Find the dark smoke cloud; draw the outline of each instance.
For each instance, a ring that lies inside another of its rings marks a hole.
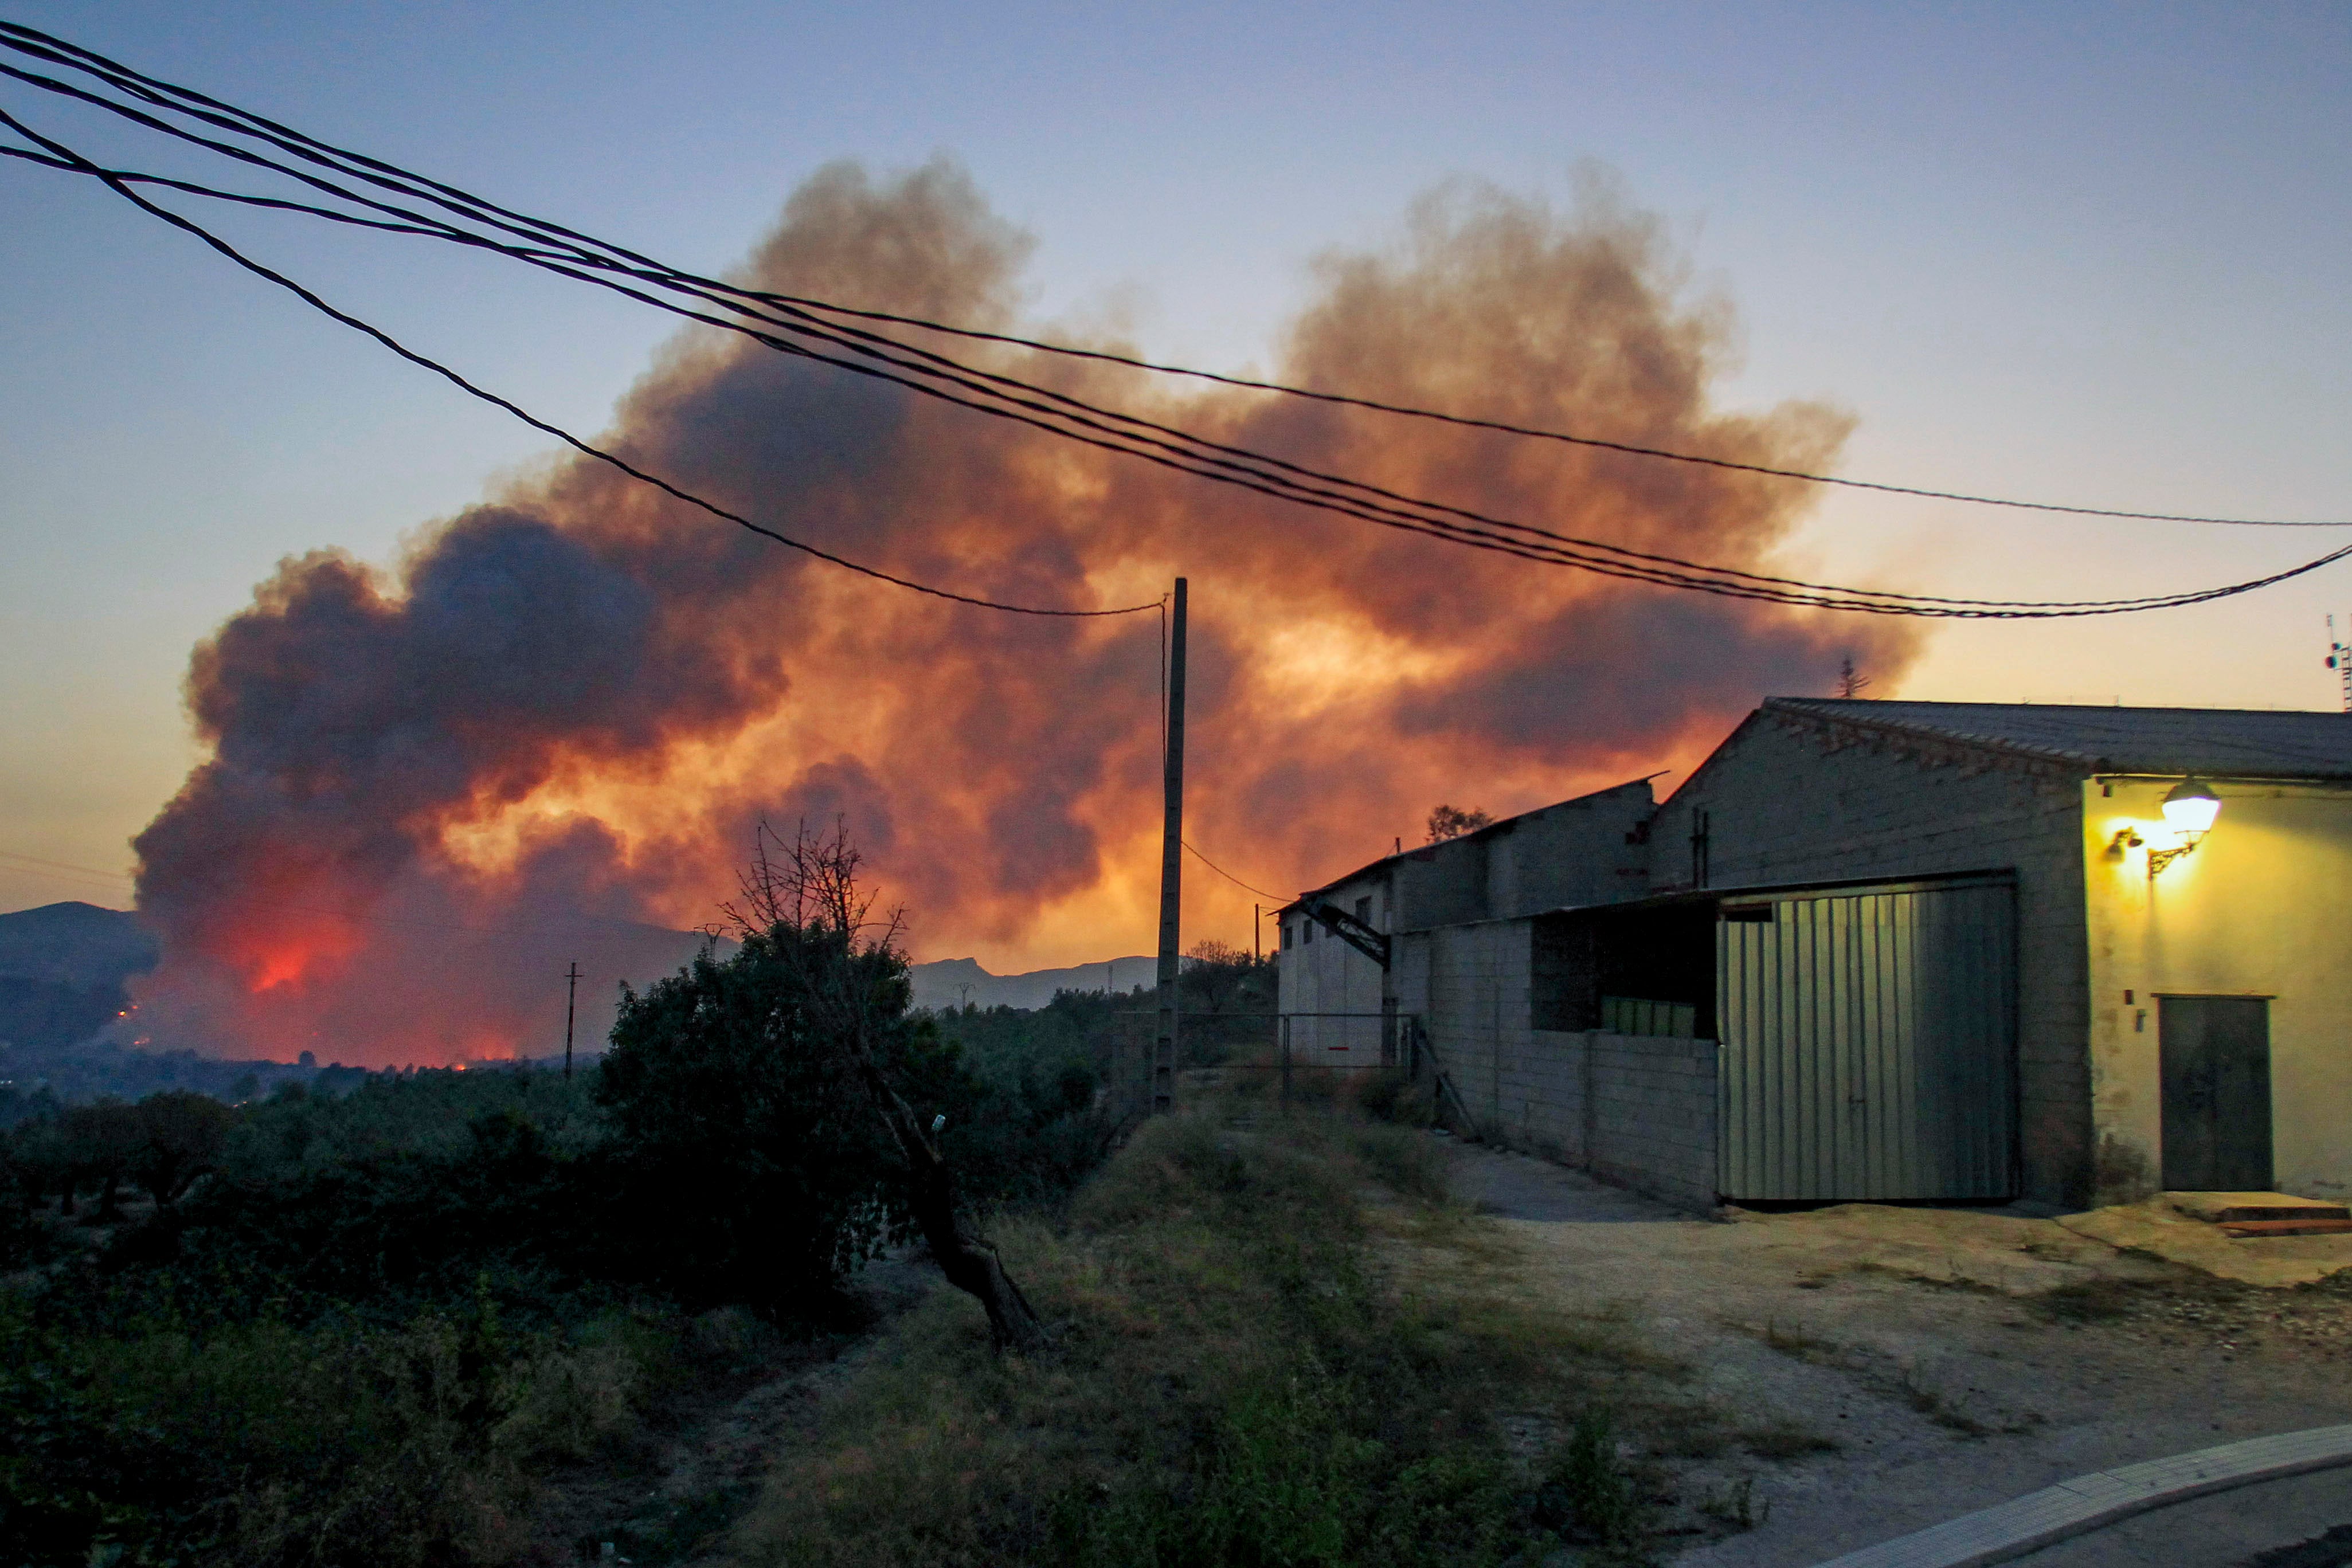
[[[676,958],[610,922],[706,922],[758,821],[845,820],[929,957],[979,949],[1062,963],[1147,946],[1157,860],[1155,622],[1054,622],[956,608],[852,577],[715,523],[591,463],[571,461],[434,529],[391,574],[324,552],[291,560],[194,658],[188,704],[210,755],[139,841],[142,902],[167,938],[142,1019],[191,1042],[383,1063],[560,1043],[562,963],[579,956],[601,1002],[615,975]],[[1191,836],[1228,868],[1274,889],[1320,879],[1380,852],[1442,799],[1507,811],[1693,759],[1763,694],[1824,690],[1849,653],[1888,686],[1914,651],[1907,628],[1648,590],[1461,550],[1222,490],[699,331],[680,340],[624,402],[609,440],[635,462],[785,532],[907,576],[1028,603],[1137,602],[1184,572],[1193,584]],[[1731,348],[1729,312],[1688,293],[1658,225],[1591,178],[1569,213],[1468,184],[1423,199],[1391,248],[1324,257],[1318,294],[1281,346],[1281,379],[1631,441],[1799,467],[1832,462],[1850,422],[1813,403],[1734,415],[1707,403]],[[1800,486],[1219,391],[1198,394],[1010,349],[983,355],[993,366],[1303,461],[1609,540],[1750,567],[1769,562],[1810,500]],[[988,326],[1013,326],[1027,240],[992,214],[961,172],[940,162],[886,183],[836,165],[799,190],[745,274],[765,287]],[[1188,926],[1237,939],[1252,897],[1192,867]]]

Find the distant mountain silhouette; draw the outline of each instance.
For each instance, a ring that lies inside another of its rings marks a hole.
[[[114,1019],[128,1002],[123,982],[155,967],[159,954],[153,936],[131,915],[78,902],[67,902],[0,915],[0,1045],[37,1051],[65,1047],[88,1039]]]
[[[913,1005],[936,1011],[968,1004],[983,1009],[997,1007],[1034,1009],[1047,1006],[1057,990],[1129,992],[1139,986],[1149,989],[1156,981],[1156,958],[1141,955],[1067,967],[1003,976],[992,974],[970,957],[942,960],[912,966]]]
[[[153,968],[160,958],[156,939],[135,915],[71,900],[0,915],[0,977],[53,983],[80,988],[116,984]]]

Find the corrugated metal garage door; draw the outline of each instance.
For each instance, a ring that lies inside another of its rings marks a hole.
[[[1726,1197],[1756,1199],[2002,1198],[2014,1193],[2015,890],[2005,879],[1725,899],[1718,924],[1720,1180]]]

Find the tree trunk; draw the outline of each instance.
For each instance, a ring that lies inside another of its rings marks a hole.
[[[1048,1330],[1004,1268],[993,1246],[969,1232],[959,1219],[951,1172],[909,1107],[889,1085],[869,1055],[861,1054],[861,1072],[909,1168],[909,1197],[917,1223],[950,1283],[978,1300],[986,1312],[997,1349],[1025,1354],[1041,1350],[1052,1342]]]

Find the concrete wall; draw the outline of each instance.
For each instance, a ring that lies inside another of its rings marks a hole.
[[[1707,813],[1707,885],[1716,888],[1915,876],[1988,870],[2013,870],[2018,886],[2021,1134],[2026,1196],[2059,1203],[2088,1204],[2095,1189],[2090,1057],[2089,958],[2084,911],[2084,833],[2080,771],[2039,765],[1994,765],[1989,754],[1767,708],[1753,716],[1660,810],[1650,831],[1654,891],[1695,886],[1692,833],[1700,811]]]
[[[1370,898],[1374,928],[1389,933],[1518,916],[1570,905],[1615,902],[1647,890],[1647,857],[1639,831],[1655,807],[1649,782],[1637,781],[1519,815],[1478,832],[1383,860],[1328,888],[1322,896],[1352,915],[1360,899]],[[1283,917],[1289,945],[1277,948],[1278,1009],[1285,1012],[1379,1011],[1384,985],[1377,965],[1324,930],[1306,938],[1307,918],[1294,908]]]
[[[1506,1073],[1524,1059],[1530,1025],[1532,920],[1518,919],[1445,926],[1402,935],[1394,939],[1392,977],[1400,1011],[1420,1016],[1433,1050],[1473,1117],[1482,1127],[1497,1117],[1507,1097]]]
[[[2081,851],[2087,905],[2092,1022],[2089,1034],[2101,1202],[2132,1201],[2154,1191],[2160,1170],[2159,993],[2270,997],[2274,1176],[2282,1191],[2341,1200],[2352,1195],[2352,790],[2326,786],[2209,782],[2224,802],[2211,833],[2151,881],[2147,852],[2177,842],[2163,824],[2160,800],[2177,779],[2090,780],[2082,785]],[[2130,826],[2145,844],[2110,852],[2116,831]]]
[[[1481,831],[1408,853],[1393,862],[1398,929],[1415,929],[1522,915],[1568,906],[1612,902],[1641,895],[1647,888],[1648,859],[1640,830],[1655,808],[1652,789],[1644,779],[1518,815]]]
[[[1717,1196],[1717,1045],[1710,1040],[1591,1034],[1538,1034],[1538,1042],[1559,1041],[1559,1051],[1580,1054],[1587,1063],[1586,1150],[1581,1164],[1599,1177],[1694,1209],[1712,1209]]]
[[[1716,1199],[1717,1051],[1713,1042],[1537,1030],[1529,1027],[1533,921],[1518,918],[1406,934],[1398,939],[1394,971],[1401,1009],[1422,1016],[1436,1063],[1445,1071],[1482,1136],[1600,1175],[1606,1179],[1694,1209],[1709,1209]]]
[[[1289,946],[1277,947],[1277,1010],[1286,1014],[1380,1014],[1388,980],[1376,962],[1328,930],[1316,925],[1295,909],[1282,919]],[[1297,1018],[1291,1024],[1293,1055],[1299,1060],[1361,1064],[1358,1059],[1368,1050],[1371,1065],[1379,1061],[1378,1025],[1334,1019]],[[1391,927],[1390,880],[1385,868],[1339,885],[1326,894],[1329,901],[1353,915],[1359,900],[1370,898],[1370,925],[1384,933]]]

